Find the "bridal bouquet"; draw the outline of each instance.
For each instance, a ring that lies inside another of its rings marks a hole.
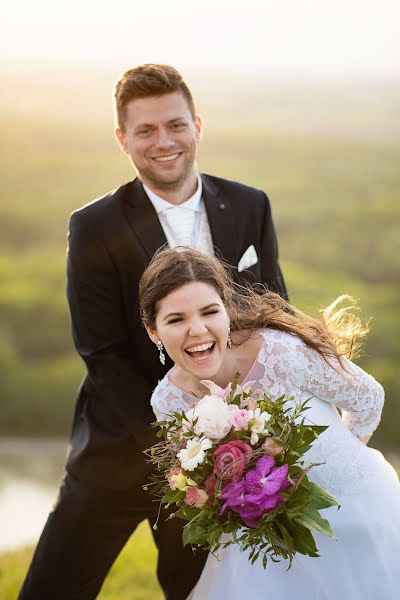
[[[157,468],[157,474],[152,477],[152,492],[159,497],[162,505],[173,510],[168,518],[178,517],[188,521],[183,530],[183,543],[201,547],[214,553],[231,544],[238,544],[243,551],[249,551],[249,558],[253,563],[261,556],[265,568],[268,560],[289,559],[289,567],[296,552],[315,557],[319,556],[312,531],[333,537],[333,532],[328,521],[321,516],[320,510],[339,504],[337,500],[328,492],[309,480],[307,474],[314,465],[305,466],[301,456],[327,427],[307,424],[304,414],[308,408],[306,402],[296,404],[293,397],[272,400],[265,391],[250,392],[252,381],[242,387],[237,383],[238,375],[225,391],[210,381],[201,381],[211,392],[185,413],[173,413],[170,420],[154,423],[160,428],[157,434],[161,441],[145,452],[149,459]]]

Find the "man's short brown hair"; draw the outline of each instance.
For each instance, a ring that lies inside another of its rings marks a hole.
[[[196,114],[194,102],[191,92],[178,71],[173,66],[157,64],[144,64],[125,72],[116,84],[114,96],[115,104],[115,114],[117,125],[124,133],[126,114],[126,106],[131,100],[153,96],[160,96],[178,91],[182,93],[186,100],[190,111],[194,120]]]

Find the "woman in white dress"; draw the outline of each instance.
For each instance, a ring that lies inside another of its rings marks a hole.
[[[383,389],[376,381],[347,358],[356,345],[356,339],[365,333],[359,321],[347,310],[334,305],[324,313],[324,322],[317,321],[301,313],[272,292],[257,293],[235,285],[226,268],[217,260],[190,249],[174,250],[167,249],[157,253],[143,275],[140,286],[141,309],[145,326],[162,359],[164,348],[175,364],[155,389],[151,401],[157,419],[166,419],[171,412],[189,410],[207,390],[201,380],[212,380],[224,389],[238,371],[241,375],[240,382],[253,381],[254,389],[269,388],[272,396],[293,395],[297,402],[311,397],[307,418],[315,424],[330,425],[305,456],[306,463],[323,463],[310,471],[310,479],[333,493],[341,504],[341,509],[331,508],[324,511],[336,535],[336,540],[315,534],[320,557],[312,558],[298,554],[287,572],[287,562],[274,563],[270,560],[265,571],[260,561],[252,564],[234,544],[219,552],[219,560],[210,555],[198,583],[189,600],[241,600],[246,597],[252,600],[270,599],[278,595],[286,600],[394,600],[400,598],[400,487],[396,473],[379,452],[365,445],[379,423],[384,399]]]

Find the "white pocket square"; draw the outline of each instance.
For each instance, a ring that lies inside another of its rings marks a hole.
[[[258,263],[258,257],[254,245],[250,245],[244,253],[241,258],[238,264],[238,272],[241,272],[253,266]]]

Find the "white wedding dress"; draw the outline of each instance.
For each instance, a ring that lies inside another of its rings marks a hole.
[[[189,600],[267,600],[277,598],[290,600],[400,600],[400,485],[395,471],[379,452],[364,445],[358,438],[372,433],[379,423],[384,399],[383,388],[373,378],[350,361],[345,361],[349,373],[339,372],[327,365],[317,352],[307,347],[297,336],[265,328],[262,332],[264,340],[256,360],[246,377],[246,381],[255,381],[254,388],[269,388],[273,398],[284,394],[293,395],[297,401],[311,398],[307,419],[316,424],[329,426],[304,457],[307,463],[324,462],[310,471],[309,478],[334,494],[341,504],[340,510],[334,507],[322,511],[329,520],[336,535],[334,539],[315,534],[320,557],[312,558],[298,554],[287,572],[288,561],[274,563],[269,561],[265,571],[258,560],[253,566],[235,544],[220,551],[218,560],[210,554],[200,579]],[[170,382],[167,374],[155,389],[151,401],[157,419],[165,418],[170,412],[188,410],[197,401],[195,397],[179,389]]]

